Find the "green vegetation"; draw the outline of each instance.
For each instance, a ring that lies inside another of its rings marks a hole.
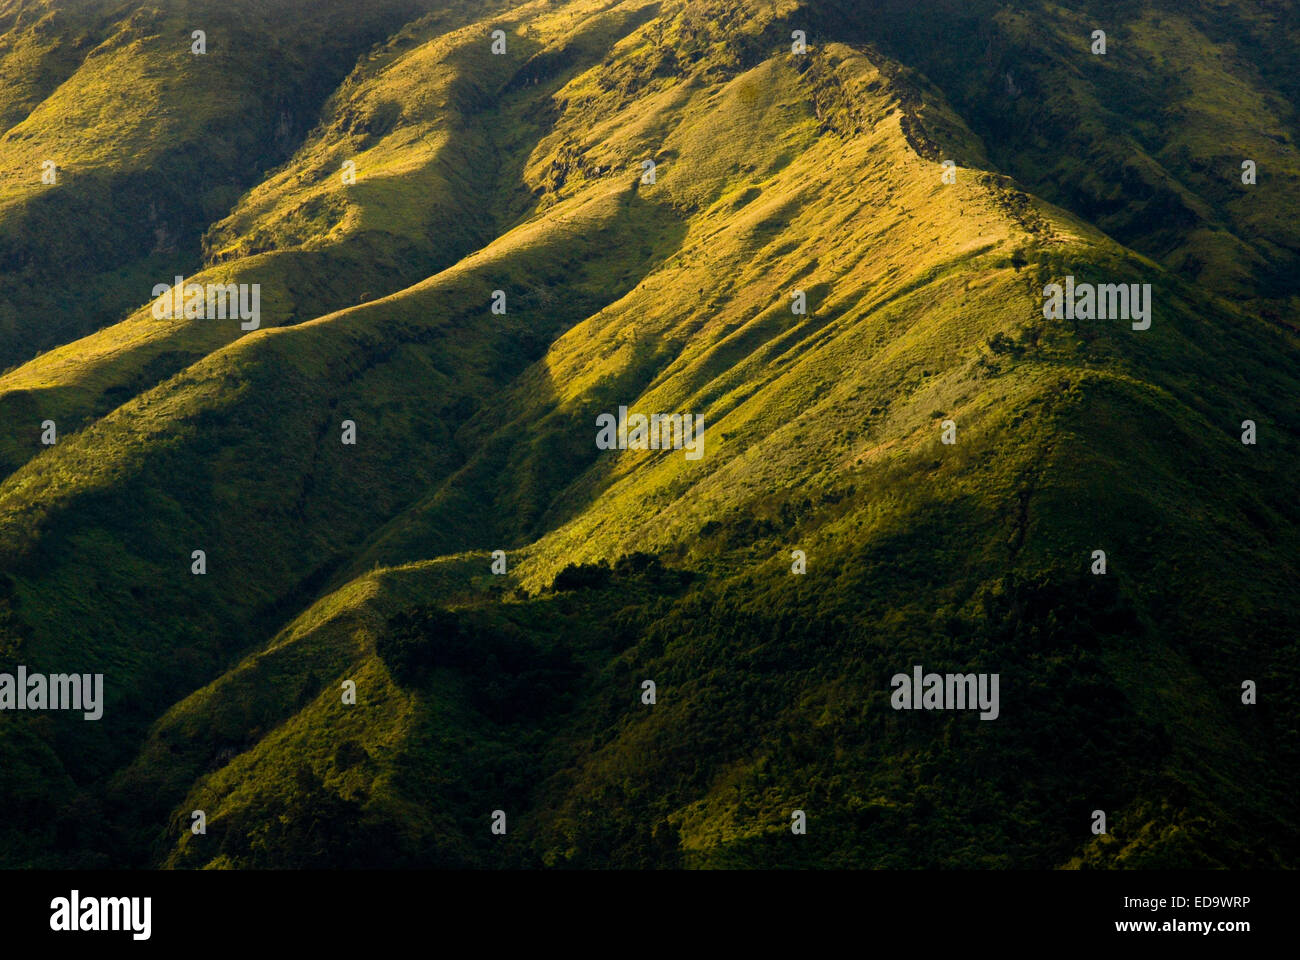
[[[1202,3],[1031,4],[1028,13],[983,0],[859,5],[826,0],[576,0],[317,3],[306,23],[296,2],[168,5],[165,13],[120,0],[75,13],[43,0],[0,1],[0,230],[0,367],[0,492],[0,667],[105,673],[104,719],[0,714],[0,866],[250,867],[1293,867],[1300,863],[1295,582],[1300,543],[1296,253],[1295,16]],[[1001,674],[1001,717],[890,710],[889,678],[915,665]],[[262,286],[262,330],[218,320],[154,320],[143,302],[174,275]],[[1153,284],[1151,329],[1115,320],[1043,320],[1042,286],[1064,277]],[[704,453],[595,449],[595,416],[619,408],[704,415]],[[204,11],[208,60],[188,53],[194,11]],[[39,162],[54,151],[65,179],[42,187]],[[1093,25],[1109,30],[1106,58],[1087,53]],[[1259,161],[1260,183],[1240,185],[1242,157]],[[790,54],[791,30],[808,30],[809,54]],[[809,835],[790,835],[794,808],[808,811]],[[488,832],[492,810],[508,812],[507,836]],[[1088,831],[1095,808],[1107,810],[1108,835]],[[43,420],[58,422],[59,443],[40,445]],[[1244,679],[1259,684],[1259,704],[1240,703]],[[490,54],[492,30],[507,32],[507,55]],[[1244,419],[1258,424],[1258,445],[1239,442]],[[356,446],[339,443],[342,421],[356,422]]]

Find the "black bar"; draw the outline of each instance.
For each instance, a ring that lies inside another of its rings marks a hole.
[[[185,946],[248,946],[266,942],[331,947],[349,943],[396,946],[398,938],[429,936],[448,947],[466,937],[482,945],[600,942],[615,950],[677,949],[685,935],[728,943],[831,945],[830,935],[863,946],[902,937],[921,947],[1121,943],[1182,949],[1194,942],[1229,950],[1256,937],[1272,941],[1291,933],[1300,882],[1294,873],[1182,872],[1175,873],[1065,872],[662,872],[207,872],[0,872],[0,917],[7,946],[27,942]],[[136,941],[131,931],[52,931],[53,902],[75,891],[81,898],[150,897],[149,939]],[[1245,922],[1250,929],[1196,931],[1163,928],[1166,924]],[[1155,922],[1155,930],[1117,930],[1125,922]],[[473,952],[468,942],[452,953]]]

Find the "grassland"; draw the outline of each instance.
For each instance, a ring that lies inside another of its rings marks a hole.
[[[16,366],[0,377],[0,666],[105,672],[109,696],[102,722],[6,716],[0,728],[0,863],[10,866],[1076,867],[1296,866],[1296,736],[1297,378],[1293,79],[1266,57],[1295,36],[1286,12],[1217,15],[1217,4],[1035,5],[1034,16],[939,2],[927,18],[900,4],[611,0],[406,4],[320,4],[315,30],[280,4],[230,8],[209,27],[212,61],[188,54],[189,7],[162,14],[106,3],[79,19],[40,3],[0,4],[0,76],[21,78],[1,99],[0,329]],[[889,710],[888,679],[912,666],[1001,673],[1002,718]],[[264,328],[245,334],[234,321],[152,319],[147,290],[178,273],[200,282],[261,283]],[[1043,319],[1042,286],[1064,276],[1153,284],[1153,325]],[[595,415],[618,408],[704,415],[706,455],[595,449]],[[141,203],[174,190],[176,242],[158,240]],[[27,175],[56,147],[68,171],[55,200]],[[1090,23],[1119,16],[1106,60],[1088,54]],[[1236,178],[1241,155],[1260,162],[1254,194]],[[491,810],[508,811],[507,837],[488,833]],[[809,835],[790,835],[794,808],[808,811]],[[809,31],[809,53],[790,53],[791,30]],[[59,443],[39,444],[44,419],[58,422]],[[1087,829],[1096,808],[1108,811],[1109,834]],[[1244,679],[1259,683],[1259,704],[1241,704]],[[1243,419],[1257,422],[1259,444],[1240,443]],[[1108,555],[1106,576],[1088,572],[1094,549]],[[193,550],[207,552],[207,575],[190,574]],[[339,443],[342,420],[356,423],[356,446]]]

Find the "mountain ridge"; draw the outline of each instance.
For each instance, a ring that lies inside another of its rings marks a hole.
[[[1238,297],[1269,274],[1234,234],[1201,248],[1209,267],[1187,269],[1199,221],[1172,247],[1117,214],[1103,220],[1155,257],[1127,248],[1078,215],[1095,196],[1057,208],[1008,175],[982,135],[1004,123],[927,50],[918,39],[976,16],[936,2],[934,22],[907,20],[896,3],[873,5],[878,22],[833,3],[568,1],[476,15],[452,3],[393,27],[350,73],[280,164],[201,231],[204,261],[186,280],[267,283],[263,328],[246,333],[227,320],[154,321],[146,307],[0,375],[0,659],[105,671],[112,680],[104,722],[5,723],[0,750],[16,776],[0,790],[6,865],[83,866],[1066,867],[1295,866],[1292,781],[1268,775],[1294,760],[1296,509],[1285,493],[1299,455],[1293,295]],[[889,710],[889,676],[915,665],[1002,673],[1005,700],[998,721]],[[1065,277],[1151,284],[1157,306],[1145,332],[1114,320],[1045,320],[1042,290]],[[596,450],[596,415],[619,409],[703,414],[705,454]],[[1003,11],[986,22],[1014,39],[1023,23]],[[58,421],[58,444],[38,451],[41,420]],[[1046,193],[1069,197],[1063,176],[1044,164]],[[1117,148],[1085,137],[1104,172]],[[794,808],[807,809],[813,830],[790,836]],[[1240,443],[1241,420],[1258,422],[1259,447]],[[792,54],[788,35],[808,27],[809,53]],[[488,832],[492,810],[508,810],[507,836]],[[1111,833],[1087,831],[1095,808],[1107,810]],[[1258,681],[1260,703],[1240,703],[1241,680]],[[1146,17],[1171,17],[1165,4],[1129,4]],[[206,551],[206,576],[190,574],[191,550]],[[507,54],[491,54],[492,29],[507,30]],[[640,702],[643,680],[655,679],[661,702]],[[343,159],[356,159],[357,185],[340,180]],[[1036,96],[1023,70],[1018,105]],[[1036,102],[1048,123],[1066,108]],[[1108,573],[1088,572],[1104,548]]]

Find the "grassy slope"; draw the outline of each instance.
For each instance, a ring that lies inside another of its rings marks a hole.
[[[936,0],[933,17],[917,17],[907,0],[858,5],[834,1],[811,6],[826,30],[859,31],[939,85],[989,147],[995,164],[1044,198],[1071,209],[1124,243],[1214,291],[1252,302],[1252,308],[1273,320],[1297,326],[1297,256],[1293,206],[1300,174],[1295,68],[1300,11],[1282,2],[1245,5],[1175,0],[1117,3],[1094,0],[1016,8],[991,0]],[[1253,187],[1240,183],[1242,159],[1257,161],[1260,181]],[[1091,33],[1098,28],[1107,31],[1107,54],[1091,55]]]
[[[807,703],[817,704],[822,697],[841,705],[854,699],[844,676],[860,677],[863,685],[881,689],[899,637],[927,649],[934,642],[924,626],[956,619],[959,631],[993,632],[992,616],[971,617],[970,597],[990,588],[998,595],[1011,568],[1032,579],[1046,577],[1042,592],[1086,586],[1070,568],[1081,568],[1098,536],[1116,544],[1110,549],[1135,566],[1160,565],[1149,530],[1143,527],[1130,502],[1115,503],[1113,515],[1131,520],[1099,535],[1080,510],[1080,503],[1135,491],[1125,478],[1123,457],[1089,463],[1068,446],[1102,438],[1102,428],[1089,417],[1091,411],[1140,409],[1157,396],[1158,406],[1173,406],[1178,419],[1201,416],[1225,399],[1183,389],[1176,399],[1166,395],[1175,384],[1146,383],[1134,376],[1133,366],[1175,369],[1202,349],[1168,329],[1159,332],[1163,363],[1143,357],[1140,364],[1121,355],[1132,348],[1131,333],[1098,336],[1096,329],[1079,329],[1075,339],[1033,330],[1032,289],[1007,262],[999,270],[996,240],[1008,251],[1029,240],[1019,225],[992,218],[987,242],[992,248],[963,267],[980,278],[962,316],[975,328],[954,336],[950,297],[938,297],[906,276],[880,294],[879,304],[860,295],[876,278],[855,264],[826,286],[842,293],[856,310],[836,311],[830,302],[802,330],[812,343],[791,334],[792,321],[740,336],[764,312],[726,288],[715,295],[723,309],[712,329],[691,328],[686,350],[656,368],[651,383],[626,371],[638,359],[625,331],[635,317],[636,334],[656,342],[674,341],[674,324],[691,323],[693,299],[665,297],[665,291],[694,290],[694,280],[648,276],[640,300],[637,292],[571,331],[548,354],[544,376],[566,386],[556,399],[531,402],[541,370],[525,381],[504,408],[510,412],[504,437],[470,426],[486,467],[459,475],[425,504],[390,525],[391,532],[363,556],[359,566],[419,557],[419,544],[447,551],[477,546],[481,551],[526,534],[534,520],[527,510],[517,509],[522,480],[540,473],[536,462],[556,452],[542,441],[532,453],[519,435],[526,425],[534,437],[547,418],[560,419],[554,438],[580,432],[599,402],[600,381],[587,372],[597,368],[637,409],[704,409],[715,432],[705,477],[692,483],[683,477],[692,468],[677,458],[621,457],[614,471],[593,469],[568,488],[559,502],[574,501],[581,505],[579,517],[525,552],[529,558],[519,574],[523,585],[535,588],[572,560],[611,559],[636,549],[661,549],[677,562],[710,572],[709,600],[682,606],[696,616],[712,602],[805,613],[816,634],[834,633],[822,624],[863,622],[863,611],[852,608],[867,596],[882,616],[897,620],[906,610],[919,622],[872,629],[859,646],[841,643],[831,659],[813,665],[794,658],[766,702],[784,706],[797,685],[806,704],[764,718],[763,736],[739,738],[728,722],[704,718],[712,701],[735,722],[735,711],[748,709],[730,687],[740,682],[731,663],[737,651],[696,637],[698,630],[684,626],[680,650],[656,656],[654,639],[644,639],[601,676],[591,690],[596,707],[589,729],[619,730],[608,742],[583,749],[561,742],[555,746],[558,764],[579,762],[579,774],[562,775],[548,787],[528,795],[530,826],[554,845],[534,844],[532,855],[546,862],[620,863],[620,857],[643,858],[661,824],[681,838],[688,863],[777,862],[790,855],[767,852],[771,842],[784,849],[780,800],[792,807],[810,802],[809,787],[827,776],[824,762],[806,759],[801,766],[771,750],[774,756],[734,758],[707,766],[719,783],[688,779],[650,745],[659,738],[693,744],[705,732],[719,738],[719,752],[754,750],[754,742],[795,744],[809,718]],[[1049,682],[1081,687],[1080,697],[1098,696],[1099,704],[1069,704],[1122,742],[1111,749],[1098,750],[1091,742],[1055,758],[1042,742],[975,744],[990,757],[974,769],[995,768],[1007,750],[1039,768],[1040,780],[1059,789],[1082,765],[1107,801],[1132,806],[1131,821],[1121,818],[1115,835],[1171,834],[1158,842],[1144,839],[1121,850],[1089,850],[1088,857],[1125,855],[1154,863],[1170,854],[1179,831],[1198,830],[1195,843],[1203,848],[1209,841],[1200,818],[1209,804],[1205,793],[1225,792],[1222,783],[1207,787],[1200,779],[1217,764],[1245,768],[1244,758],[1256,756],[1241,729],[1209,735],[1218,722],[1227,720],[1224,693],[1233,686],[1217,663],[1207,678],[1188,663],[1185,649],[1164,649],[1137,663],[1121,641],[1090,650],[1095,642],[1029,658],[1005,645],[995,654],[1008,658],[1008,676],[1038,690],[1036,707],[1054,716],[1060,734],[1078,721],[1051,701]],[[1014,791],[1014,783],[997,782],[978,797],[964,796],[956,786],[941,801],[918,801],[911,778],[898,782],[898,770],[874,771],[900,752],[894,738],[869,747],[837,748],[839,757],[856,759],[854,790],[898,795],[865,805],[889,810],[898,823],[931,818],[927,802],[943,808],[944,830],[950,834],[959,823],[969,845],[950,852],[932,844],[923,853],[912,842],[882,843],[889,829],[872,831],[870,844],[856,834],[855,813],[843,811],[842,787],[828,790],[822,801],[840,812],[828,817],[831,829],[804,862],[824,862],[833,856],[848,864],[915,863],[919,854],[926,862],[1019,865],[1059,862],[1083,844],[1070,836],[1067,817],[1082,820],[1088,795],[1053,796],[1047,788],[1016,814],[1032,818],[1033,829],[1008,848],[1005,826],[981,831],[969,807],[993,808]],[[374,765],[368,777],[352,768],[340,769],[328,752],[344,735],[339,726],[348,716],[328,684],[319,702],[281,731],[197,788],[184,807],[204,806],[237,823],[254,810],[291,802],[270,784],[296,781],[270,775],[284,755],[319,757],[318,776],[358,804],[358,819],[382,837],[399,802],[396,783],[386,776],[390,751],[377,742],[366,747]],[[452,759],[432,746],[420,756],[424,773],[405,781],[416,785],[439,780],[438,769],[490,770],[502,740],[513,743],[491,723],[469,724],[440,705],[448,692],[440,685],[425,689],[427,709],[442,729],[467,727],[474,749]],[[899,197],[903,183],[934,196],[919,180],[886,172],[908,167],[907,146],[897,129],[883,123],[877,138],[843,151],[841,142],[832,142],[845,168],[862,169],[864,182],[880,183],[880,195]],[[1047,211],[1044,219],[1025,218],[1047,236],[1046,251],[1027,251],[1059,262],[1067,253],[1056,248],[1064,239],[1072,263],[1114,271],[1119,252],[1088,234],[1086,247],[1077,226]],[[645,660],[642,676],[680,676],[684,688],[675,698],[692,707],[611,721],[635,704],[632,663]],[[916,555],[932,555],[934,571],[949,571],[967,561],[974,569],[955,585],[925,577],[926,589],[943,598],[938,615],[913,611],[914,576],[899,578],[888,570],[888,561],[910,557],[909,567],[924,567]],[[833,595],[818,591],[813,601],[794,594],[807,588],[785,573],[785,550],[793,544],[805,548],[820,567],[840,580]],[[936,459],[935,411],[969,425],[977,431],[946,472]],[[752,242],[760,210],[733,223],[710,207],[711,252],[722,259],[727,277],[728,238]],[[1164,719],[1176,712],[1170,691],[1185,699],[1200,698],[1215,720],[1166,731]],[[1183,810],[1146,811],[1145,790],[1162,797],[1172,781],[1181,790],[1197,791],[1195,815]],[[815,148],[788,172],[790,183],[806,183],[809,169],[833,181],[841,171]],[[909,307],[929,302],[938,316],[913,315],[910,331],[897,331],[887,342],[871,326],[891,324]],[[965,350],[913,381],[896,379],[942,353],[932,337],[961,344]],[[503,475],[502,498],[480,513],[460,491],[491,486],[491,475]],[[937,229],[968,245],[947,205],[926,210],[924,202],[899,203],[937,218]],[[888,719],[862,716],[851,706],[835,737],[862,736],[861,728],[889,727]],[[1202,623],[1191,643],[1194,658],[1222,657],[1224,644]],[[968,759],[925,744],[922,752],[952,780]],[[773,663],[791,659],[783,647],[792,638],[779,636],[758,645],[750,656]],[[718,116],[702,115],[700,125],[716,133],[710,142],[711,161],[728,162]],[[735,81],[735,94],[761,79],[771,100],[780,101],[785,91],[760,69]],[[628,798],[658,778],[668,787],[655,801],[657,808],[648,812]],[[258,863],[257,855],[220,833],[226,852],[217,863]],[[779,181],[771,186],[774,194],[796,194],[790,206],[802,207],[807,217],[826,217],[835,205],[798,204],[798,193]],[[1280,369],[1249,401],[1263,406],[1274,391],[1295,388]],[[973,189],[958,201],[1002,211],[997,190]],[[431,834],[395,847],[446,851],[436,823],[424,826]],[[185,837],[176,863],[202,862],[208,842]],[[1183,501],[1191,495],[1182,478],[1165,473],[1149,478]],[[1277,606],[1288,570],[1259,587],[1259,601]],[[1180,532],[1193,552],[1198,544],[1222,540],[1222,530],[1188,529]],[[1282,489],[1278,476],[1238,485],[1233,498],[1248,509],[1254,484]],[[529,601],[517,615],[544,634],[549,613],[531,611],[541,600]],[[1240,808],[1253,806],[1251,791],[1230,790],[1235,817],[1258,815],[1267,804],[1243,815]],[[999,332],[1017,344],[1010,352],[1030,355],[995,357],[987,344]],[[863,198],[857,230],[879,229],[870,198]],[[1257,667],[1250,645],[1232,646],[1233,667]],[[961,506],[961,519],[947,535],[932,517]],[[1130,430],[1108,438],[1113,450],[1143,446]],[[350,675],[362,670],[371,633],[356,636],[361,659],[339,674]],[[756,130],[740,130],[734,141],[743,144],[778,142]],[[461,823],[475,824],[470,797],[452,805]],[[1244,544],[1226,565],[1250,563],[1259,542]],[[989,545],[978,563],[963,555],[972,537]],[[1219,307],[1217,336],[1243,320]],[[796,518],[799,537],[762,535]],[[907,263],[871,258],[871,269],[885,275]],[[782,476],[794,476],[799,494],[772,492]],[[788,426],[765,411],[807,410]],[[676,158],[679,171],[709,170],[689,155]],[[469,862],[501,862],[502,850],[483,849]],[[377,599],[372,624],[401,606]],[[1150,762],[1151,772],[1135,776],[1119,760]],[[795,235],[843,235],[817,221],[817,229],[795,230]],[[455,599],[465,591],[431,583],[426,590]],[[497,446],[520,451],[514,461],[493,462]],[[1141,498],[1150,513],[1159,515],[1162,498],[1150,493]],[[868,437],[858,436],[856,424],[884,419]],[[455,845],[482,842],[481,831],[468,829]],[[771,373],[773,356],[792,356],[787,370]],[[738,244],[745,261],[768,265],[756,251]],[[919,264],[917,274],[935,283],[933,262]],[[738,557],[727,541],[757,540]],[[728,389],[732,379],[747,386],[742,403]],[[1205,514],[1234,517],[1222,505],[1206,504]],[[1023,302],[1031,309],[1008,316],[1006,302]],[[929,655],[953,658],[952,643],[942,644]],[[1241,858],[1241,849],[1195,855]],[[1258,630],[1276,611],[1249,617]],[[724,92],[718,99],[730,118],[736,111]],[[1177,458],[1178,444],[1171,443],[1160,461]],[[753,280],[738,272],[736,290],[746,289]],[[774,786],[768,765],[786,767]],[[749,564],[758,564],[758,581],[746,580]],[[685,196],[701,185],[676,181]],[[1213,595],[1211,583],[1198,584],[1196,594]],[[878,418],[883,399],[892,399],[887,417]],[[1222,455],[1196,439],[1208,459]],[[595,639],[579,635],[573,642],[599,647]],[[409,730],[434,721],[412,716]],[[1233,442],[1224,425],[1220,427],[1219,444]],[[1129,591],[1141,589],[1136,577],[1123,579]],[[305,647],[321,641],[308,633],[298,641]],[[407,579],[412,571],[397,567],[393,579]],[[864,371],[889,371],[883,383]],[[866,158],[875,157],[879,168],[863,170]],[[1197,368],[1212,369],[1215,362],[1203,357]],[[767,595],[767,604],[753,604],[753,594]],[[531,863],[527,854],[512,849],[510,855]],[[728,323],[728,314],[756,319]],[[664,626],[651,632],[659,638],[672,632]],[[1252,759],[1254,776],[1262,775],[1259,759]],[[1273,833],[1278,824],[1250,825]],[[1207,684],[1218,683],[1218,695],[1206,693]],[[883,356],[870,354],[870,345],[880,344]],[[689,260],[690,234],[680,259]],[[717,657],[716,671],[700,667]],[[1272,335],[1254,328],[1265,344]],[[479,581],[487,558],[479,556]],[[279,737],[292,737],[293,751]],[[881,665],[864,671],[863,661]],[[414,747],[400,755],[406,764]],[[426,825],[428,812],[414,818]],[[998,531],[1013,522],[1010,535]],[[1046,416],[1034,431],[1027,426]]]
[[[637,207],[629,184],[611,182],[606,190],[575,205],[572,215],[590,226],[580,238],[550,216],[522,227],[512,239],[509,264],[491,247],[393,300],[377,299],[344,315],[243,338],[133,399],[20,469],[6,483],[6,595],[32,629],[16,628],[5,655],[80,656],[119,673],[117,723],[107,723],[80,747],[71,763],[87,776],[113,762],[110,742],[129,749],[131,726],[155,713],[172,691],[189,686],[246,643],[249,620],[274,624],[340,560],[354,540],[459,459],[449,429],[472,412],[495,381],[528,363],[555,332],[593,309],[591,295],[574,297],[525,331],[519,323],[494,321],[486,307],[497,282],[516,292],[515,309],[524,312],[545,293],[523,285],[534,276],[600,276],[585,285],[595,292],[635,281],[642,241],[609,228]],[[318,461],[315,444],[348,416],[361,422],[370,462],[359,469],[336,456]],[[307,517],[321,521],[319,547],[274,550],[255,530],[281,510],[286,534]],[[197,534],[214,562],[211,582],[189,578],[189,558]],[[152,637],[137,636],[142,594],[125,583],[154,582],[148,600]],[[600,31],[578,34],[571,52],[579,64]],[[618,30],[629,11],[615,9],[603,29]],[[70,585],[80,598],[47,588],[51,581]],[[249,456],[264,458],[270,472],[249,468]],[[227,508],[243,502],[246,516],[238,520]],[[154,528],[145,542],[134,536],[141,525]],[[200,531],[184,519],[208,516]],[[225,388],[248,375],[244,388],[231,392]],[[58,571],[40,568],[55,555]],[[264,588],[237,587],[265,579]],[[169,449],[165,463],[150,456]],[[292,345],[275,335],[291,332]],[[280,411],[267,419],[266,404]],[[194,584],[212,585],[194,595]],[[222,438],[210,432],[220,421]]]
[[[23,30],[42,8],[23,12],[0,52],[0,69],[30,76],[33,60],[43,65],[31,85],[15,91],[0,149],[0,262],[4,271],[0,302],[0,365],[7,366],[116,320],[149,297],[153,285],[199,266],[201,232],[271,167],[286,158],[310,124],[326,94],[340,82],[360,52],[410,18],[419,5],[405,0],[314,4],[304,16],[289,2],[212,4],[191,0],[154,10],[116,2],[93,2],[77,15],[76,30],[59,27],[67,15],[52,12]],[[195,28],[208,32],[207,54],[193,55],[190,36]],[[60,171],[56,185],[42,183],[42,164],[52,159]],[[290,51],[279,40],[291,27],[296,39]],[[78,265],[74,283],[65,264]],[[149,226],[123,231],[124,224]]]
[[[207,355],[17,470],[0,489],[10,660],[106,667],[135,701],[115,700],[95,745],[48,724],[7,729],[6,756],[49,772],[48,796],[5,798],[21,826],[43,803],[75,797],[65,769],[106,805],[119,836],[78,837],[73,815],[46,825],[59,847],[180,865],[533,864],[1137,865],[1295,861],[1293,792],[1268,769],[1294,769],[1294,614],[1283,604],[1294,575],[1296,508],[1280,494],[1297,459],[1292,339],[984,172],[986,149],[931,87],[867,49],[820,47],[807,65],[781,53],[795,4],[665,10],[632,3],[529,7],[518,16],[515,70],[495,108],[460,110],[460,143],[479,137],[509,172],[480,180],[499,239],[414,287],[295,326],[193,345]],[[427,225],[391,212],[438,180],[438,159],[396,127],[370,155],[383,181],[333,214],[325,185],[358,115],[375,116],[406,65],[447,63],[446,91],[496,65],[415,31],[379,69],[360,69],[298,156],[208,234],[211,259],[253,278],[281,259],[360,240],[368,219],[416,244]],[[1003,672],[1004,720],[896,713],[886,708],[888,676],[913,664]],[[1039,290],[1062,274],[1154,281],[1157,319],[1145,334],[1114,323],[1044,324]],[[706,458],[593,451],[594,414],[617,407],[706,414]],[[494,665],[457,660],[441,634],[426,639],[432,675],[412,682],[375,650],[393,615],[433,602],[454,607]],[[624,568],[607,587],[573,593],[544,589],[564,566],[653,550],[669,570]],[[101,334],[103,386],[141,368],[128,323]],[[79,417],[99,417],[94,395],[52,364],[41,374]],[[123,754],[95,755],[161,713],[139,756],[101,789]],[[188,551],[200,540],[213,559],[205,581],[188,576]],[[500,805],[513,818],[507,842],[487,835],[487,813]],[[1269,693],[1246,715],[1235,690],[1249,676]],[[509,582],[487,575],[487,550],[512,551]],[[1095,806],[1111,815],[1112,835],[1094,842],[1085,828]],[[787,811],[808,808],[813,832],[791,843]],[[1261,447],[1241,447],[1236,426],[1247,415],[1261,423]],[[1100,545],[1112,558],[1107,579],[1087,576],[1088,554]],[[337,446],[337,421],[358,421],[359,447]],[[958,185],[940,183],[940,157],[962,158]],[[208,812],[209,836],[184,832],[193,808]],[[509,291],[509,316],[488,315],[488,293]],[[644,677],[660,682],[660,705],[637,703]],[[636,184],[643,156],[660,163],[655,186]],[[790,315],[789,291],[808,291],[810,316]],[[958,446],[938,444],[938,422],[957,420]],[[807,550],[809,574],[788,574],[790,549]],[[338,702],[341,679],[358,681],[358,706]],[[169,696],[221,675],[163,713]]]

